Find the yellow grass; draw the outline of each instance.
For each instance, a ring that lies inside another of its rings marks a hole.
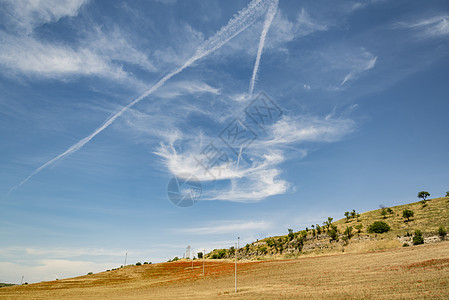
[[[432,244],[364,253],[348,253],[317,257],[306,257],[293,260],[277,260],[239,263],[238,293],[234,295],[234,264],[230,261],[206,261],[206,276],[202,277],[202,261],[195,261],[195,269],[191,269],[190,262],[179,262],[129,267],[113,271],[56,281],[19,286],[0,288],[0,298],[13,299],[150,299],[198,298],[203,299],[224,298],[271,299],[275,298],[290,299],[418,299],[426,298],[449,299],[449,242]]]

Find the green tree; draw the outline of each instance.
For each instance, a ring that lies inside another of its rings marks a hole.
[[[136,266],[141,266],[142,265],[139,261],[138,263],[137,261]]]
[[[328,231],[328,233],[332,241],[338,241],[338,231],[337,226],[333,225],[331,225],[331,227]]]
[[[385,220],[387,214],[387,210],[384,208],[383,210],[382,208],[381,214]]]
[[[356,209],[353,209],[350,214],[351,216],[351,218],[355,218],[357,214],[355,210]]]
[[[322,229],[317,223],[316,226],[317,234],[321,234],[322,230]]]
[[[446,197],[449,197],[449,191],[446,192]]]
[[[288,229],[288,236],[290,242],[294,237],[293,229]]]
[[[333,218],[329,217],[328,216],[328,220],[324,222],[323,221],[323,225],[327,227],[327,230],[329,230],[331,223],[332,225]]]
[[[198,255],[198,259],[202,259],[203,257],[203,253],[202,252],[198,252],[197,257]]]
[[[447,230],[442,226],[440,226],[438,230],[438,234],[442,240],[444,240],[447,234]]]
[[[390,226],[386,223],[382,221],[377,221],[372,224],[368,226],[367,231],[370,233],[382,233],[387,232],[390,230]]]
[[[346,211],[344,214],[346,218],[346,222],[348,222],[350,217],[350,212]]]
[[[402,217],[407,219],[407,221],[410,221],[410,218],[414,216],[414,212],[412,210],[406,209],[402,211],[404,212],[403,213]]]
[[[431,194],[426,191],[421,191],[419,192],[417,197],[420,198],[424,201],[426,201],[426,198],[430,196],[430,195]]]
[[[394,212],[391,208],[387,208],[387,212],[390,214],[393,214]]]
[[[415,230],[415,234],[413,238],[413,244],[416,245],[424,244],[424,240],[422,232],[419,230]]]
[[[352,235],[353,236],[352,232],[353,228],[354,227],[350,226],[346,228],[344,232],[345,236],[349,239],[347,240],[351,239]]]

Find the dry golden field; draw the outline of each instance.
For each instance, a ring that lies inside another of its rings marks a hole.
[[[205,299],[222,298],[271,299],[273,298],[324,299],[417,299],[423,298],[449,299],[449,241],[439,243],[364,253],[352,253],[315,257],[308,257],[291,260],[275,260],[252,262],[240,262],[238,266],[238,293],[234,294],[234,265],[232,261],[220,261],[214,260],[206,261],[205,276],[202,276],[202,262],[197,260],[192,271],[190,262],[184,261],[138,266],[131,266],[113,271],[106,272],[69,279],[27,285],[0,288],[0,299],[150,299],[199,298]]]

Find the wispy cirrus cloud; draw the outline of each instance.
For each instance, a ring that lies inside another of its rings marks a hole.
[[[126,72],[119,66],[108,63],[104,58],[88,48],[81,48],[75,49],[67,46],[57,45],[53,45],[41,42],[33,38],[27,37],[17,37],[10,35],[0,34],[0,38],[1,42],[0,47],[0,64],[15,73],[17,72],[30,75],[39,75],[40,77],[55,78],[59,78],[72,75],[102,76],[117,80],[126,78]]]
[[[171,140],[162,143],[154,153],[160,157],[165,168],[172,174],[179,176],[186,174],[194,174],[200,181],[208,182],[217,180],[225,184],[222,188],[203,191],[202,200],[219,200],[239,202],[257,202],[268,197],[286,193],[291,187],[290,183],[280,177],[282,170],[280,165],[288,159],[284,150],[295,148],[296,158],[307,156],[307,143],[329,143],[338,141],[355,130],[355,123],[349,119],[340,119],[329,116],[323,117],[313,116],[291,117],[286,116],[267,128],[264,135],[259,136],[250,146],[243,150],[245,163],[238,163],[239,157],[229,156],[229,160],[215,165],[206,171],[203,165],[199,163],[203,149],[211,142],[226,152],[226,146],[220,143],[220,139],[212,136],[205,136],[201,134],[195,137],[177,135],[178,140]]]
[[[363,50],[360,54],[360,55],[352,57],[348,61],[350,65],[351,71],[346,75],[341,83],[341,85],[345,85],[348,81],[356,79],[360,74],[373,68],[374,68],[375,65],[377,61],[377,57],[372,55],[370,52]]]
[[[189,80],[191,81],[178,81],[170,84],[159,90],[155,95],[161,98],[175,98],[180,96],[185,95],[208,93],[215,95],[219,95],[221,93],[220,88],[216,88],[202,81],[195,80],[197,81]]]
[[[177,232],[181,232],[189,234],[200,235],[204,235],[225,234],[238,232],[239,233],[247,232],[251,232],[259,230],[266,230],[272,227],[272,223],[265,221],[249,221],[233,220],[228,221],[220,221],[201,225],[190,228],[186,228],[176,229]]]
[[[449,15],[439,15],[434,17],[425,18],[413,21],[405,22],[399,22],[393,25],[393,28],[403,28],[410,29],[414,31],[422,38],[428,38],[444,36],[449,35]]]
[[[196,62],[212,53],[220,48],[242,32],[256,21],[260,17],[267,13],[268,9],[273,5],[274,0],[259,1],[253,0],[244,9],[240,10],[238,14],[232,17],[225,26],[224,26],[202,44],[197,50],[194,55],[187,60],[180,66],[171,72],[168,73],[148,89],[139,96],[131,101],[119,111],[110,117],[99,127],[90,134],[73,145],[63,152],[34,170],[31,174],[10,190],[10,192],[21,186],[34,176],[49,166],[63,158],[76,152],[89,142],[96,136],[111,125],[118,118],[135,105],[156,91],[175,75],[177,75]]]
[[[45,0],[23,1],[5,0],[3,4],[5,6],[5,10],[3,14],[5,18],[9,23],[10,27],[22,33],[29,34],[38,26],[48,23],[56,22],[64,17],[72,17],[77,15],[81,7],[89,1],[87,0]]]

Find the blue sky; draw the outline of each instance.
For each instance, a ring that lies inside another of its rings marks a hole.
[[[238,236],[243,244],[268,236],[285,234],[288,228],[298,230],[332,217],[339,220],[347,210],[363,211],[415,201],[418,190],[428,190],[436,198],[449,190],[448,166],[449,56],[449,4],[445,1],[265,1],[108,1],[86,0],[62,1],[16,1],[2,0],[0,9],[0,282],[32,282],[85,274],[117,267],[123,264],[126,251],[130,263],[147,261],[160,262],[182,254],[188,244],[195,252],[234,245]],[[175,206],[168,198],[167,185],[174,175],[180,177],[194,175],[202,184],[201,196],[195,205],[183,208]],[[254,134],[254,140],[237,148],[237,155],[224,143],[236,117]],[[260,104],[258,94],[280,110],[261,127],[244,112]],[[198,163],[209,144],[227,157],[205,171]]]

